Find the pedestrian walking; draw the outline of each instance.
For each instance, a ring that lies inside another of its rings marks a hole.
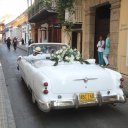
[[[110,65],[109,64],[109,60],[108,59],[110,51],[110,35],[109,32],[105,41],[105,49],[103,53],[103,58],[106,66]]]
[[[22,45],[24,45],[24,39],[23,38],[21,39]]]
[[[9,36],[6,41],[7,43],[7,47],[10,52],[10,50],[11,40]]]
[[[104,64],[103,55],[104,47],[104,43],[105,45],[102,35],[101,37],[100,35],[99,40],[97,44],[98,52],[98,59],[99,65],[103,66]]]
[[[28,44],[30,45],[32,43],[32,39],[29,39]]]
[[[17,45],[17,38],[15,36],[13,39],[13,43],[14,51],[16,51]]]
[[[6,38],[4,38],[4,43],[6,43]]]

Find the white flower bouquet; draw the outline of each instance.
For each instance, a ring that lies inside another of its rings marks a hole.
[[[73,49],[68,46],[69,47],[63,46],[62,49],[61,49],[57,51],[53,54],[51,54],[51,60],[55,61],[55,62],[54,66],[58,65],[58,62],[63,62],[61,61],[68,62],[79,61],[82,65],[84,63],[89,64],[89,62],[83,59],[80,53],[77,49]]]

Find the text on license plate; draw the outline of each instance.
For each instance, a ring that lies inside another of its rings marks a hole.
[[[79,96],[80,101],[83,102],[88,102],[95,101],[94,93],[80,93]]]

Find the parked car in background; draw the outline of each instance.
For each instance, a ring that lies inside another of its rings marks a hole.
[[[28,56],[18,56],[17,62],[18,68],[21,74],[21,76],[24,80],[27,86],[31,91],[33,103],[37,103],[40,109],[45,112],[49,112],[52,109],[56,109],[75,108],[107,104],[124,103],[126,100],[124,94],[122,90],[123,84],[123,79],[120,73],[107,68],[104,68],[96,64],[95,63],[95,59],[90,59],[84,60],[81,55],[77,49],[71,49],[68,45],[61,43],[34,43],[29,46],[28,51]],[[41,49],[40,53],[36,56],[33,55],[34,49],[38,47]]]

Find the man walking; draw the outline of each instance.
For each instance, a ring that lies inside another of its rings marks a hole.
[[[11,41],[10,37],[8,37],[6,43],[7,41],[7,47],[10,52],[10,50]]]
[[[16,51],[17,45],[17,39],[18,38],[14,37],[13,42],[14,51]]]

